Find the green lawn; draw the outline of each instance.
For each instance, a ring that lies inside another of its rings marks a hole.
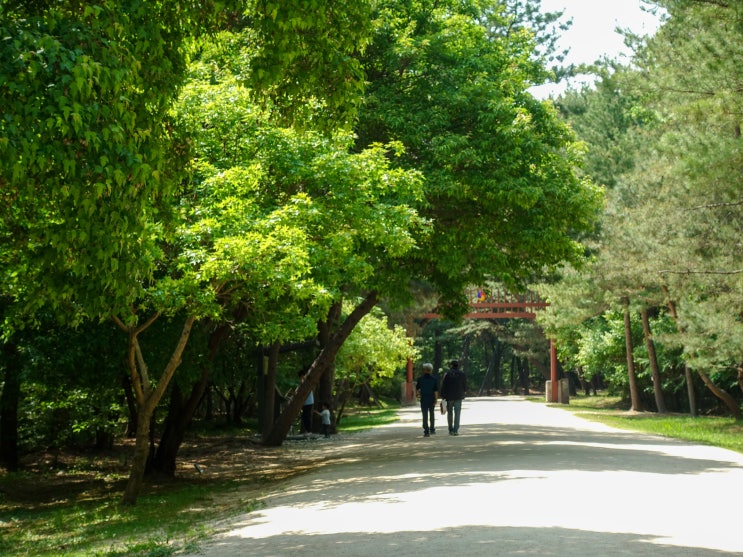
[[[391,405],[391,404],[382,403],[382,408],[373,407],[368,407],[364,408],[358,407],[346,410],[339,426],[339,431],[347,433],[361,431],[378,426],[394,423],[397,419],[398,404]]]
[[[559,407],[571,411],[584,418],[622,429],[640,431],[724,448],[743,453],[743,422],[730,417],[704,416],[693,417],[683,414],[668,414],[662,415],[652,412],[629,412],[619,408],[619,397],[578,395],[570,398],[569,405],[559,405]]]

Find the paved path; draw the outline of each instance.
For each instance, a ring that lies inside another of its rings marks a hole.
[[[739,514],[743,493],[743,455],[729,451],[616,430],[581,419],[564,410],[515,398],[481,398],[464,401],[460,437],[450,437],[440,423],[437,435],[423,439],[417,409],[403,409],[399,423],[341,440],[318,440],[311,450],[324,450],[333,461],[319,470],[292,480],[267,498],[265,508],[235,519],[224,532],[204,544],[197,555],[212,557],[269,557],[508,556],[591,556],[715,557],[743,555],[743,531]]]

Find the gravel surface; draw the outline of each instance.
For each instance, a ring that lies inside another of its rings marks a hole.
[[[188,557],[300,557],[314,555],[319,557],[438,556],[590,556],[718,557],[743,554],[743,540],[738,513],[743,495],[743,455],[735,452],[618,430],[586,421],[562,409],[513,397],[467,399],[463,406],[460,436],[446,435],[445,417],[437,416],[438,434],[423,438],[418,408],[404,408],[396,424],[363,433],[313,441],[309,451],[320,451],[329,461],[319,469],[291,480],[265,497],[261,509],[235,519]]]

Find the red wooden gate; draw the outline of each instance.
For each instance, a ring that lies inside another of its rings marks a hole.
[[[530,292],[514,295],[504,290],[489,290],[481,288],[469,288],[466,293],[470,302],[471,311],[462,317],[466,319],[511,319],[515,318],[532,319],[536,317],[536,310],[546,308],[549,304],[539,299],[536,293]],[[550,402],[558,402],[557,360],[554,339],[550,339],[550,367],[551,385]],[[413,364],[411,359],[407,367],[407,375],[406,396],[409,402],[413,402]],[[421,316],[427,319],[435,319],[441,317],[435,310]]]

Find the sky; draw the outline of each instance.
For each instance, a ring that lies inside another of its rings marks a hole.
[[[564,11],[563,19],[573,18],[573,24],[558,42],[558,50],[571,48],[565,63],[570,64],[592,63],[605,55],[615,58],[628,60],[630,52],[624,45],[622,36],[615,32],[616,27],[627,28],[640,35],[652,34],[657,28],[659,24],[657,17],[642,10],[642,0],[541,0],[543,11]],[[549,85],[533,88],[531,93],[540,98],[546,98],[551,95],[556,96],[565,89],[565,83],[559,86]]]

